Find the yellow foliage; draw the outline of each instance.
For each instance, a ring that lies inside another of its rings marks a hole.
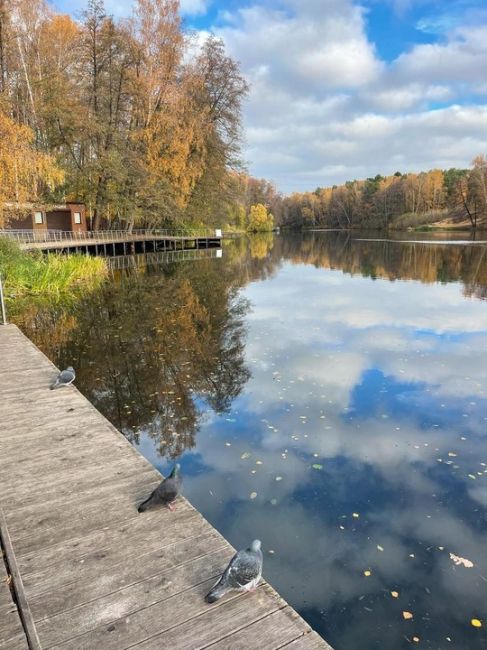
[[[253,232],[271,231],[273,228],[273,215],[267,212],[267,208],[262,204],[260,203],[256,205],[252,205],[250,209],[249,224],[248,229]]]
[[[51,188],[63,182],[64,174],[57,166],[51,156],[35,151],[32,145],[33,134],[30,128],[18,124],[0,110],[0,219],[5,202],[21,202],[37,200],[39,192],[39,186],[41,182]]]

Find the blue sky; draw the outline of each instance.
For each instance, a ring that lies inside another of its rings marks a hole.
[[[251,174],[273,180],[283,192],[300,191],[382,173],[468,165],[475,155],[487,152],[487,4],[480,0],[319,0],[181,0],[181,10],[186,26],[202,36],[211,31],[224,39],[228,51],[239,63],[252,88],[244,109],[244,158]],[[132,0],[105,0],[108,11],[120,16],[130,13]],[[57,0],[55,6],[76,16],[83,4],[82,0]]]

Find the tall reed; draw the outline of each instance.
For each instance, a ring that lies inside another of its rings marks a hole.
[[[0,239],[0,269],[3,279],[7,303],[12,303],[17,300],[29,297],[35,297],[50,302],[62,301],[76,298],[99,287],[106,278],[108,271],[106,263],[102,258],[92,257],[77,254],[69,256],[53,253],[45,255],[40,252],[29,253],[22,251],[16,243],[5,239]]]

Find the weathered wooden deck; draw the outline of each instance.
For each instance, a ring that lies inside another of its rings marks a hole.
[[[48,387],[58,370],[14,325],[0,326],[0,502],[13,551],[7,561],[18,569],[20,586],[25,599],[23,617],[32,623],[28,647],[84,650],[163,649],[258,649],[316,650],[330,648],[269,585],[264,583],[252,594],[233,594],[210,606],[202,599],[234,551],[226,540],[181,496],[174,514],[165,509],[139,515],[135,507],[160,480],[160,475],[74,387],[52,391]],[[13,606],[0,590],[0,650],[25,648],[25,636],[16,625],[3,624],[4,609]]]
[[[20,650],[28,650],[27,640],[20,616],[20,613],[15,602],[10,588],[11,580],[10,573],[7,573],[7,568],[1,556],[0,559],[0,648],[14,647]],[[9,642],[8,646],[5,641]]]

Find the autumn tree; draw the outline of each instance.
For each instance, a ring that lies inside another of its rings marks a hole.
[[[0,224],[7,212],[20,208],[22,203],[26,201],[39,200],[46,186],[52,188],[63,180],[63,174],[50,156],[36,151],[33,146],[34,135],[31,129],[26,126],[19,125],[0,110],[0,174]]]
[[[267,208],[262,204],[259,204],[251,206],[250,211],[248,229],[252,232],[259,232],[272,231],[274,219],[272,214],[268,213]]]

